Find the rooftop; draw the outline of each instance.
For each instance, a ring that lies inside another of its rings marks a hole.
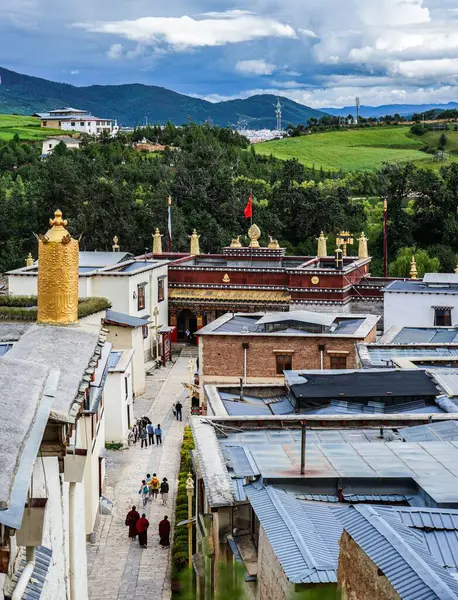
[[[369,344],[357,343],[358,356],[363,368],[370,368],[393,367],[396,359],[408,359],[415,363],[416,362],[424,363],[428,361],[446,366],[449,362],[453,365],[458,359],[458,343],[454,347],[445,345],[441,346],[415,345],[401,345],[395,346],[391,345]]]
[[[458,276],[450,274],[436,274],[442,276],[434,280],[429,279],[426,274],[424,281],[418,280],[398,280],[390,283],[382,290],[386,293],[415,293],[438,294],[458,294]]]
[[[106,316],[104,320],[105,324],[117,325],[121,326],[134,328],[139,327],[143,327],[146,323],[145,319],[129,315],[108,309],[106,312]]]
[[[446,345],[455,344],[458,349],[458,327],[402,327],[394,326],[384,333],[379,342],[380,345],[391,344],[408,345],[419,344]]]
[[[213,321],[198,331],[197,335],[234,335],[267,336],[333,336],[340,337],[365,338],[372,331],[380,317],[373,315],[342,315],[330,314],[301,310],[285,312],[259,313],[227,313]]]

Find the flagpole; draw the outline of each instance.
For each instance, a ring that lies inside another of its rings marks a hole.
[[[384,203],[384,221],[383,228],[384,232],[383,247],[383,265],[384,277],[387,277],[388,272],[387,265],[388,254],[387,223],[387,201],[385,198]]]
[[[172,199],[170,195],[168,197],[168,236],[169,240],[168,247],[169,252],[172,252]]]
[[[251,238],[250,239],[250,266],[253,266],[253,250]],[[250,228],[252,227],[253,223],[253,202],[251,202],[251,207],[250,224]],[[250,196],[252,199],[252,190],[250,190]]]

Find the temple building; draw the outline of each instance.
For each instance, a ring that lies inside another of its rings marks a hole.
[[[186,331],[194,332],[228,312],[254,312],[302,310],[342,313],[371,313],[381,315],[383,311],[383,289],[388,280],[369,276],[371,259],[368,254],[367,239],[363,232],[358,240],[358,256],[348,256],[347,248],[354,243],[350,232],[342,231],[338,236],[335,256],[328,256],[326,238],[323,231],[317,240],[317,256],[286,256],[286,248],[281,248],[277,240],[271,237],[267,247],[260,244],[261,231],[254,223],[248,232],[249,246],[242,246],[241,234],[218,254],[202,254],[196,230],[191,237],[191,248],[189,253],[152,253],[149,258],[168,259],[169,325],[176,326],[173,341],[186,340]],[[154,247],[160,247],[158,242]]]

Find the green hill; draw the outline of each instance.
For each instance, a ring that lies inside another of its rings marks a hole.
[[[385,162],[414,162],[421,166],[442,166],[440,162],[435,163],[431,155],[420,152],[420,148],[425,145],[425,136],[419,137],[410,135],[410,127],[375,127],[364,129],[345,129],[331,132],[310,134],[302,137],[288,138],[258,144],[254,147],[258,153],[277,157],[283,159],[295,158],[305,165],[328,170],[358,171],[369,170],[379,167]],[[458,162],[458,156],[451,155],[450,159]]]
[[[70,132],[63,132],[62,130],[43,128],[40,127],[40,121],[38,118],[13,115],[4,115],[0,114],[0,140],[11,140],[16,133],[23,141],[33,141],[45,139],[53,135],[58,135],[67,134]]]
[[[97,116],[118,119],[119,123],[126,126],[144,123],[147,116],[149,123],[164,123],[170,121],[176,124],[186,123],[190,120],[200,123],[210,120],[213,124],[222,126],[235,125],[242,121],[248,128],[275,127],[274,105],[277,97],[269,95],[254,96],[248,99],[214,103],[184,95],[161,87],[136,84],[78,87],[20,74],[0,67],[0,74],[2,82],[0,86],[0,113],[28,115],[65,106],[71,106],[87,110]],[[306,123],[311,116],[321,117],[325,114],[282,97],[284,122],[293,124]]]

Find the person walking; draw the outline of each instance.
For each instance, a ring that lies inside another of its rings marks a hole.
[[[147,447],[148,443],[147,442],[147,432],[146,428],[142,427],[141,427],[139,436],[141,441],[141,448],[146,447]]]
[[[145,507],[147,503],[149,496],[149,487],[147,484],[146,480],[142,480],[142,484],[140,489],[138,493],[141,494],[143,507]]]
[[[160,425],[161,424],[158,424],[155,430],[156,440],[156,444],[158,445],[162,445],[162,431]]]
[[[149,522],[146,518],[146,514],[144,512],[138,522],[137,520],[136,527],[139,541],[139,545],[142,547],[147,548],[147,530],[149,526]]]
[[[170,545],[170,534],[171,526],[168,520],[168,516],[166,515],[163,520],[160,521],[159,526],[160,545],[164,548],[168,548]]]
[[[176,415],[176,419],[180,421],[182,421],[182,405],[180,401],[178,400],[175,405]]]
[[[134,445],[137,443],[139,435],[139,430],[138,423],[135,423],[132,429],[133,435],[133,441]]]
[[[168,500],[169,486],[167,479],[167,478],[164,477],[161,483],[160,488],[160,492],[162,499],[163,506],[164,505],[166,505]]]
[[[152,478],[150,474],[148,473],[146,476],[146,484],[148,485],[149,491],[149,497],[151,498],[153,494],[152,489]]]
[[[185,331],[186,339],[188,344],[192,343],[191,342],[191,333],[188,327]]]
[[[132,508],[127,514],[125,521],[125,525],[129,527],[129,537],[134,539],[137,535],[137,531],[136,527],[137,521],[141,518],[137,510],[136,511],[136,506],[132,506]]]
[[[160,482],[155,472],[153,475],[151,479],[151,489],[153,498],[156,499],[160,488]]]
[[[154,427],[152,423],[148,423],[146,428],[147,428],[148,437],[149,445],[154,445]]]

